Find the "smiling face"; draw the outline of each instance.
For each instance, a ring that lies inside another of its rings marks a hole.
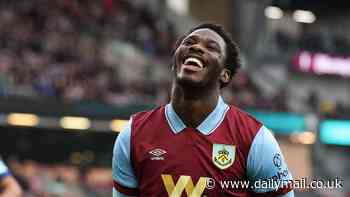
[[[195,30],[184,38],[179,46],[176,50],[174,56],[174,65],[173,69],[176,81],[179,84],[194,87],[205,87],[218,85],[220,87],[221,82],[225,82],[229,79],[230,71],[225,68],[226,50],[226,44],[222,37],[214,31],[207,28]]]

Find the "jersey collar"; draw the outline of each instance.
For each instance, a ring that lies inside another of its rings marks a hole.
[[[218,102],[215,108],[205,119],[196,129],[200,131],[203,135],[208,135],[218,127],[223,120],[227,111],[228,111],[229,107],[223,100],[221,96],[220,96],[218,100]],[[168,123],[170,127],[175,134],[179,133],[185,129],[187,127],[181,119],[176,113],[171,103],[170,103],[166,105],[165,110],[165,115]]]

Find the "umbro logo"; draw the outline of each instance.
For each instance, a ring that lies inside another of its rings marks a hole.
[[[167,153],[165,150],[159,148],[155,148],[157,149],[154,149],[150,151],[149,152],[150,156],[151,154],[151,158],[149,159],[154,160],[164,160],[164,159],[163,155]]]

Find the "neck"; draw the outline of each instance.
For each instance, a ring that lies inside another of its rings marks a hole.
[[[215,108],[217,104],[220,93],[220,88],[214,89],[208,89],[204,90],[200,88],[201,89],[196,89],[192,88],[190,89],[186,89],[182,86],[174,83],[172,92],[171,101],[173,107],[175,111],[180,117],[184,122],[187,127],[196,128]]]

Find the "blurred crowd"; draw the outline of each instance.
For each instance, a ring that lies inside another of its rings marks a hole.
[[[54,99],[64,102],[72,102],[84,100],[100,101],[114,105],[142,103],[164,104],[169,100],[171,51],[178,35],[174,24],[160,13],[149,8],[145,0],[130,1],[126,0],[53,0],[49,2],[44,0],[30,0],[22,1],[0,0],[0,97],[26,97],[34,99]],[[26,197],[100,197],[111,196],[112,180],[110,167],[106,168],[97,167],[84,169],[68,164],[45,164],[28,160],[20,162],[11,158],[7,163],[24,189]],[[274,95],[266,96],[248,73],[242,70],[233,78],[233,82],[224,91],[225,100],[242,108],[250,108],[280,111],[289,111],[287,102],[288,92],[286,88],[282,88]],[[283,52],[297,49],[341,55],[350,54],[350,46],[349,41],[338,35],[331,35],[326,32],[309,32],[296,39],[281,31],[276,33],[276,41],[278,50]],[[349,116],[350,108],[340,104],[321,100],[316,92],[311,92],[305,102],[312,110],[329,118],[341,118]]]
[[[149,102],[163,99],[162,87],[167,76],[157,78],[157,74],[168,67],[164,62],[168,59],[175,37],[175,31],[172,23],[147,7],[145,1],[107,0],[100,1],[88,0],[54,0],[49,2],[42,0],[18,1],[5,0],[0,2],[0,96],[21,96],[39,98],[47,97],[64,101],[79,100],[100,100],[111,103],[140,102]],[[151,78],[149,83],[143,82]],[[154,67],[161,68],[153,71]]]
[[[350,40],[346,35],[336,32],[331,29],[316,26],[313,28],[306,28],[296,36],[282,30],[275,32],[275,41],[277,48],[278,54],[287,54],[287,64],[293,64],[292,62],[298,52],[303,51],[307,51],[313,53],[321,53],[329,55],[331,57],[335,57],[347,59],[350,57]],[[318,114],[321,118],[337,118],[339,119],[350,118],[350,107],[349,102],[340,101],[339,97],[332,100],[323,98],[317,88],[303,93],[307,95],[302,104],[313,110],[311,112]],[[329,78],[334,79],[339,79],[339,84],[345,82],[346,78],[340,75],[334,75],[331,74],[322,76],[313,82],[317,83],[317,80],[321,80]],[[289,73],[298,75],[301,72],[290,69]],[[321,74],[323,73],[310,73],[310,78]],[[322,88],[326,91],[332,86]],[[332,64],[328,62],[324,64]]]
[[[2,0],[0,4],[0,96],[5,97],[17,96],[38,99],[54,99],[65,102],[71,102],[85,100],[101,101],[109,104],[118,105],[141,103],[164,104],[169,100],[171,52],[177,37],[176,26],[167,18],[148,6],[147,1],[107,0],[96,1],[92,0],[54,0],[49,3],[43,0],[32,0],[15,2],[10,0]],[[226,90],[224,94],[228,102],[244,108],[255,108],[280,111],[288,110],[287,98],[288,91],[284,87],[274,95],[264,96],[256,83],[249,74],[242,71],[234,79],[232,84]],[[349,54],[350,46],[349,42],[340,36],[314,31],[307,31],[296,39],[285,32],[281,31],[275,34],[278,51],[288,51],[299,48],[307,50],[343,54]],[[311,102],[318,102],[317,94],[309,94]],[[320,101],[317,105],[324,106]]]
[[[23,189],[25,197],[108,197],[112,196],[112,175],[111,168],[103,167],[93,167],[84,170],[80,169],[76,166],[67,164],[45,164],[30,160],[25,160],[20,162],[14,159],[10,159],[7,163],[10,167],[11,171]]]
[[[285,89],[278,91],[275,95],[271,95],[268,97],[264,96],[261,89],[256,85],[251,76],[244,72],[238,72],[233,79],[229,86],[224,90],[223,95],[227,102],[235,105],[240,107],[244,109],[256,109],[278,111],[284,111],[288,110],[287,100],[286,98],[287,94]]]
[[[344,56],[348,56],[350,53],[350,42],[348,38],[342,34],[333,32],[329,30],[323,30],[320,28],[314,28],[316,29],[305,30],[297,36],[294,36],[289,33],[285,31],[277,31],[275,35],[277,44],[280,50],[284,51],[293,49],[296,50],[304,50],[312,52],[322,53],[326,53],[331,55]]]
[[[45,98],[61,100],[65,102],[85,100],[97,100],[112,104],[150,103],[163,104],[168,101],[170,84],[169,69],[171,51],[176,38],[175,26],[167,19],[158,15],[140,1],[108,0],[101,1],[57,0],[46,3],[42,0],[34,0],[17,2],[9,1],[0,1],[0,96],[17,96],[33,98]],[[241,73],[228,90],[228,100],[233,103],[244,107],[248,106],[253,107],[263,105],[263,107],[280,108],[280,104],[276,106],[274,100],[260,98],[259,91],[247,74]]]

